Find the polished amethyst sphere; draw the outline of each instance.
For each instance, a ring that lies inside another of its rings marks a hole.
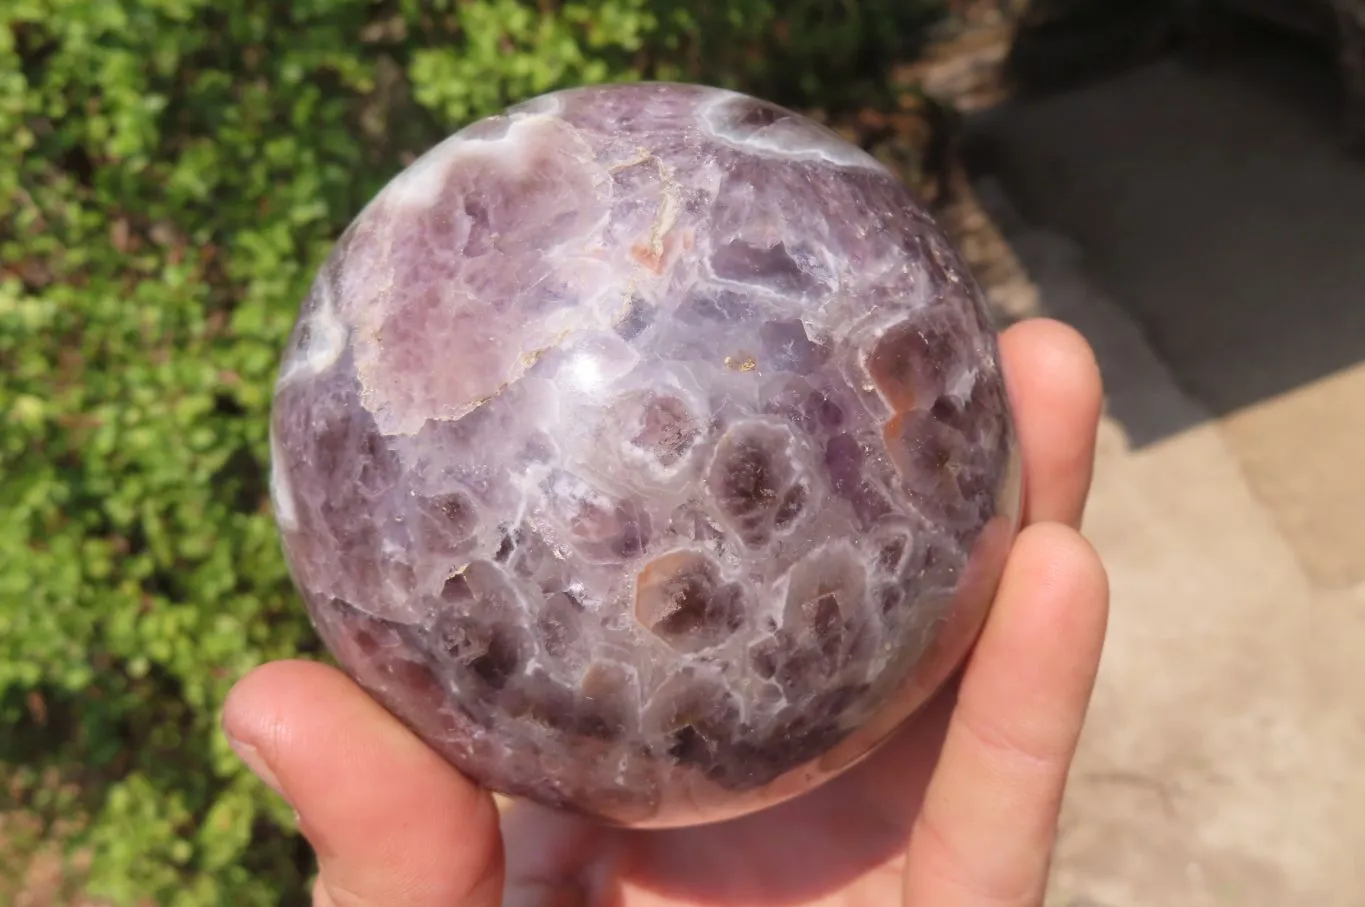
[[[1018,459],[993,328],[976,284],[931,219],[890,171],[820,124],[744,95],[689,85],[636,84],[577,89],[544,96],[464,128],[397,176],[346,230],[305,301],[278,378],[272,426],[272,497],[290,567],[323,640],[360,684],[447,759],[486,787],[621,824],[659,826],[714,821],[754,810],[809,789],[857,761],[930,697],[962,660],[987,610],[1019,513]]]

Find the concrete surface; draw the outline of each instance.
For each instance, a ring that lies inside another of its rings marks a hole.
[[[1093,709],[1067,800],[1049,907],[1362,907],[1365,903],[1365,166],[1337,152],[1331,111],[1300,104],[1237,73],[1192,71],[1165,63],[1086,90],[993,112],[974,127],[987,139],[1000,177],[977,185],[1029,286],[1016,279],[997,286],[997,302],[1012,315],[1049,314],[1077,325],[1096,347],[1109,391],[1093,500],[1085,526],[1112,573],[1113,621]]]
[[[1030,218],[1083,241],[1088,266],[1131,314],[1184,389],[1215,415],[1226,416],[1225,431],[1255,491],[1266,500],[1313,579],[1338,589],[1365,582],[1365,537],[1340,531],[1365,519],[1365,470],[1365,450],[1365,347],[1365,162],[1349,159],[1339,146],[1336,118],[1313,81],[1269,81],[1265,68],[1195,72],[1172,62],[1051,100],[1000,110],[983,123],[1010,194]],[[1138,444],[1156,441],[1193,424],[1171,412],[1132,414],[1118,414]]]

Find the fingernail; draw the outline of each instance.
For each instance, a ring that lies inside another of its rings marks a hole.
[[[255,746],[233,738],[229,736],[228,741],[231,747],[241,760],[263,783],[280,796],[284,796],[282,786],[276,776],[266,763],[260,752]]]

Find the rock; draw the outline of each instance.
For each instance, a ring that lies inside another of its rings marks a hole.
[[[993,329],[977,286],[931,219],[883,165],[811,120],[746,96],[700,87],[649,84],[578,89],[542,97],[465,128],[400,174],[347,229],[307,297],[280,371],[272,423],[272,499],[292,572],[323,640],[358,682],[453,764],[492,789],[626,825],[661,826],[717,820],[761,808],[813,787],[852,764],[923,703],[962,659],[983,618],[1019,515],[1018,459]]]

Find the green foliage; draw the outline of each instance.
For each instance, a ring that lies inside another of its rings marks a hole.
[[[267,415],[277,357],[312,275],[349,219],[405,161],[463,122],[535,93],[583,82],[659,76],[734,84],[791,103],[845,98],[874,80],[880,63],[912,46],[927,5],[902,0],[690,3],[679,0],[614,0],[530,3],[512,0],[8,0],[0,5],[0,726],[0,771],[13,809],[41,817],[53,835],[94,855],[87,887],[120,903],[273,905],[299,902],[310,868],[284,808],[244,773],[215,729],[231,682],[263,660],[318,651],[280,557],[266,499]]]

